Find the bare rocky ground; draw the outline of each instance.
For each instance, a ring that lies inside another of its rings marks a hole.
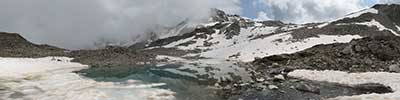
[[[250,98],[248,99],[265,98],[260,100],[318,100],[330,98],[338,96],[363,94],[372,93],[386,93],[391,92],[391,88],[378,84],[363,84],[354,86],[350,86],[330,83],[307,81],[309,80],[300,80],[289,77],[286,74],[296,69],[323,70],[337,70],[349,72],[374,72],[378,71],[389,72],[400,72],[399,68],[400,56],[400,37],[386,36],[377,36],[354,40],[349,43],[323,45],[319,45],[309,49],[296,53],[292,54],[276,55],[258,59],[251,63],[253,68],[255,69],[253,76],[254,82],[248,83],[244,85],[239,85],[243,82],[237,81],[228,82],[223,86],[227,89],[224,94],[228,94],[225,99]]]
[[[273,68],[272,66],[284,66],[291,69],[296,69],[331,70],[338,70],[352,72],[384,71],[388,72],[392,70],[387,66],[394,66],[399,65],[400,49],[400,38],[391,36],[378,36],[376,37],[367,37],[362,39],[354,40],[349,43],[340,44],[320,45],[314,47],[294,54],[276,55],[256,60],[253,63],[258,70],[263,70]]]

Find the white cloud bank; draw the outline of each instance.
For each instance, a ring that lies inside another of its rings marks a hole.
[[[206,18],[208,15],[210,8],[218,8],[231,13],[240,13],[239,0],[160,0],[0,0],[0,31],[17,32],[21,33],[30,40],[39,43],[46,43],[72,49],[85,48],[94,44],[92,43],[100,38],[112,39],[122,41],[131,41],[133,37],[139,34],[143,34],[160,26],[170,26],[175,25],[187,18],[191,19],[193,21],[200,21]]]
[[[315,22],[331,20],[365,8],[362,3],[363,0],[256,0],[252,1],[236,0],[0,0],[0,31],[15,32],[21,33],[30,40],[37,43],[44,43],[73,49],[86,48],[93,45],[100,38],[105,38],[110,40],[127,41],[132,41],[137,35],[158,29],[162,26],[173,26],[186,19],[190,19],[194,22],[203,21],[209,14],[209,8],[218,8],[230,13],[240,14],[241,10],[240,2],[254,2],[265,6],[267,11],[258,12],[258,20],[265,20],[272,19],[295,23]],[[400,3],[400,0],[379,0],[378,3]]]
[[[369,7],[370,5],[364,4],[366,3],[393,4],[400,4],[400,0],[255,0],[254,3],[261,4],[266,8],[264,12],[260,12],[257,19],[269,18],[277,20],[281,20],[286,22],[301,23],[316,22],[327,21],[342,17],[350,13],[358,11]]]
[[[269,17],[273,19],[280,20],[287,22],[301,23],[310,22],[316,22],[329,20],[340,17],[352,12],[365,8],[362,4],[361,0],[257,0],[256,2],[264,4],[266,8],[268,16]]]

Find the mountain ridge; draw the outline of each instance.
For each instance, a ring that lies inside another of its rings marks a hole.
[[[399,20],[395,18],[400,15],[393,12],[400,11],[400,5],[393,4],[389,5],[380,4],[358,12],[352,13],[342,18],[332,21],[321,23],[298,24],[286,23],[279,21],[255,21],[235,15],[227,14],[221,10],[216,9],[212,9],[215,15],[211,17],[208,23],[200,24],[190,32],[182,33],[172,33],[167,35],[176,34],[171,36],[159,36],[159,38],[149,42],[138,43],[130,46],[130,49],[146,49],[143,51],[158,51],[164,49],[182,51],[186,51],[185,55],[180,54],[180,56],[189,58],[193,57],[208,58],[230,59],[234,60],[251,61],[256,58],[289,53],[294,53],[314,46],[320,44],[341,43],[345,43],[349,42],[353,39],[357,39],[365,37],[384,36],[395,36],[400,33]],[[187,27],[187,22],[185,21],[176,26],[176,28],[169,28],[169,32],[179,32]],[[26,42],[26,44],[32,44],[34,43]]]
[[[341,96],[347,96],[374,93],[389,93],[394,92],[391,88],[381,84],[370,84],[350,85],[300,79],[288,76],[289,72],[300,69],[319,70],[338,70],[348,72],[369,72],[374,71],[400,73],[399,68],[400,47],[399,43],[400,39],[396,34],[400,32],[398,25],[390,22],[397,22],[396,15],[392,12],[398,12],[398,5],[378,5],[371,8],[353,13],[337,20],[321,23],[299,24],[284,23],[280,21],[254,21],[235,15],[228,15],[220,10],[216,10],[217,16],[208,23],[202,23],[192,31],[146,42],[140,43],[127,47],[113,46],[92,50],[70,50],[44,45],[37,45],[28,41],[18,34],[12,33],[0,33],[0,57],[32,57],[55,56],[64,56],[76,58],[72,61],[89,65],[90,69],[82,70],[77,73],[107,76],[128,77],[135,68],[153,66],[170,69],[169,71],[160,75],[166,76],[170,74],[184,76],[189,74],[189,77],[197,77],[197,82],[208,87],[214,87],[218,89],[208,94],[220,96],[225,100],[252,99],[263,98],[261,99],[304,100],[314,99],[319,100]],[[187,25],[183,23],[178,25],[176,29],[168,27],[168,32],[178,30]],[[155,70],[163,72],[163,70]]]
[[[154,41],[147,45],[148,48],[176,48],[182,50],[194,50],[201,53],[190,54],[186,56],[199,56],[209,58],[232,59],[232,57],[237,57],[233,59],[245,61],[250,61],[257,57],[264,57],[274,55],[297,52],[318,44],[345,43],[349,42],[353,39],[356,39],[364,37],[387,36],[398,36],[400,32],[396,20],[393,16],[400,16],[391,13],[398,10],[399,5],[384,5],[382,4],[357,12],[351,14],[337,20],[321,23],[299,24],[284,23],[280,21],[253,21],[249,19],[243,18],[237,15],[229,15],[220,10],[215,9],[216,15],[211,18],[211,22],[202,25],[191,32]],[[239,47],[234,46],[245,46],[256,43],[258,48],[243,50]],[[301,45],[307,45],[307,47],[298,47]],[[308,41],[315,42],[313,43],[304,43]],[[268,48],[262,48],[260,47],[271,46]],[[333,41],[323,41],[329,39]],[[272,44],[277,44],[278,46],[270,45]],[[280,48],[275,50],[270,48]],[[252,53],[247,53],[245,52],[254,52]],[[291,46],[290,44],[296,44]],[[286,48],[282,47],[290,46]],[[274,50],[274,52],[268,52]]]

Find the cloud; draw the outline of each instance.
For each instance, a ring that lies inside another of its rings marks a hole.
[[[273,20],[269,17],[268,16],[265,12],[261,11],[259,12],[258,13],[257,18],[254,20],[259,21]]]
[[[310,22],[317,22],[331,20],[345,15],[349,13],[363,9],[366,6],[362,6],[362,1],[360,0],[258,0],[254,2],[260,3],[265,5],[266,11],[265,11],[270,18],[287,22],[301,23]]]
[[[2,14],[0,17],[0,31],[17,32],[21,33],[30,40],[37,43],[45,43],[72,49],[85,48],[91,45],[100,38],[104,38],[122,41],[131,41],[136,36],[140,34],[145,34],[149,30],[153,30],[160,26],[173,26],[188,18],[192,22],[197,22],[204,21],[208,16],[210,8],[218,8],[226,11],[230,13],[235,13],[240,14],[241,7],[239,6],[240,0],[0,0],[0,13]]]
[[[384,4],[400,4],[400,0],[379,0],[379,3]]]

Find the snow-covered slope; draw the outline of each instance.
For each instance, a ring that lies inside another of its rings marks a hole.
[[[241,34],[237,36],[232,39],[223,39],[225,38],[223,34],[212,34],[209,38],[203,39],[194,39],[194,37],[179,41],[174,42],[163,47],[165,48],[176,47],[183,50],[192,50],[201,49],[205,51],[198,55],[205,57],[211,58],[230,59],[236,59],[244,61],[252,61],[256,57],[262,57],[286,53],[292,53],[306,49],[319,44],[341,43],[350,41],[353,39],[362,38],[358,35],[318,35],[318,37],[312,37],[302,40],[294,40],[291,34],[287,33],[277,34],[266,37],[263,39],[259,39],[251,40],[251,38],[246,38],[253,34],[251,32],[247,32],[251,34]],[[195,43],[187,46],[180,46],[181,43],[185,43],[188,41],[195,41]],[[217,43],[212,46],[204,46],[205,42]],[[250,30],[242,29],[248,31]]]
[[[358,39],[364,37],[382,35],[393,35],[398,36],[400,32],[395,21],[387,16],[390,16],[386,10],[390,8],[383,8],[390,5],[381,5],[385,7],[377,6],[354,13],[348,15],[342,18],[332,21],[324,23],[298,24],[293,24],[276,21],[254,21],[250,19],[243,18],[237,15],[230,15],[216,9],[216,15],[212,17],[209,23],[199,25],[194,31],[158,40],[153,42],[148,45],[149,49],[156,48],[174,48],[196,52],[194,53],[186,55],[186,57],[197,56],[210,58],[227,59],[231,59],[245,61],[251,61],[258,57],[262,57],[281,54],[294,53],[321,44],[344,43],[349,42],[354,39]]]
[[[170,100],[174,99],[174,92],[168,90],[158,89],[153,87],[164,85],[163,83],[157,84],[141,84],[139,81],[131,80],[122,83],[100,82],[85,78],[73,72],[82,69],[87,68],[88,66],[77,63],[70,62],[71,58],[61,57],[48,57],[44,58],[0,58],[0,100]]]
[[[369,9],[365,9],[358,12],[352,13],[350,14],[345,16],[344,18],[353,18],[358,17],[366,13],[378,14],[379,12],[377,9],[373,8],[367,8]]]

